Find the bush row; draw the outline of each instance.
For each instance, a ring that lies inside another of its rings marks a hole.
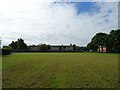
[[[2,49],[2,55],[10,55],[11,54],[11,50]]]

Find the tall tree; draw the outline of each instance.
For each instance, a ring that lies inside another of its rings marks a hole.
[[[8,45],[11,46],[12,50],[16,50],[18,46],[18,42],[16,41],[12,41],[12,43]]]
[[[18,49],[20,50],[27,49],[27,45],[25,44],[23,39],[19,38],[18,41]]]
[[[20,38],[16,41],[12,41],[12,43],[8,45],[12,47],[12,50],[19,50],[19,51],[27,49],[27,45],[22,38]]]
[[[102,46],[106,46],[107,42],[106,44],[107,36],[107,34],[105,33],[97,33],[92,39],[92,40],[87,46],[88,48],[94,51],[97,51],[97,49],[99,46],[104,47]]]
[[[112,52],[120,52],[120,29],[116,30],[112,30],[109,35],[110,40],[109,45],[111,49]]]
[[[100,45],[102,49],[103,52],[103,46],[106,46],[107,48],[107,52],[120,52],[120,29],[116,30],[113,30],[109,33],[111,34],[101,33],[97,33],[92,39],[90,43],[89,42],[87,46],[88,50],[92,49],[90,50],[97,51],[97,49]]]
[[[76,50],[76,46],[77,45],[73,44],[73,50]]]

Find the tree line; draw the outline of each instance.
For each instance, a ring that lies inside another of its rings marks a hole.
[[[116,30],[110,30],[112,31],[108,34],[104,33],[100,32],[102,33],[97,33],[91,40],[87,45],[87,47],[83,48],[85,47],[76,46],[74,43],[73,46],[74,50],[77,51],[81,51],[81,50],[85,51],[89,51],[96,52],[99,47],[101,47],[103,50],[103,47],[106,47],[107,51],[107,52],[120,53],[120,29]],[[28,50],[29,52],[29,47],[24,41],[24,39],[20,38],[16,41],[12,41],[8,46],[3,46],[3,51],[7,50],[15,52],[13,51],[22,52],[23,52]],[[46,51],[50,49],[50,45],[44,44],[40,44],[38,45],[32,45],[38,47],[39,47],[39,51]],[[0,43],[1,45],[1,41],[0,39]]]
[[[15,51],[22,51],[26,50],[28,46],[27,45],[22,38],[20,38],[16,41],[12,41],[8,46],[3,46],[3,49]]]
[[[28,51],[28,52],[32,50],[30,50],[31,48],[29,47],[37,47],[38,49],[38,51],[50,51],[50,45],[44,44],[35,45],[29,46],[26,44],[22,38],[20,38],[16,41],[12,41],[8,46],[3,46],[3,49],[6,50],[11,50],[13,52],[23,52]],[[76,51],[81,51],[84,50],[82,51],[86,50],[86,48],[77,46],[78,45],[73,44],[72,47],[73,45],[73,50]]]
[[[116,30],[110,30],[112,31],[108,34],[104,33],[97,33],[91,40],[87,45],[87,48],[89,52],[90,50],[93,51],[97,51],[97,50],[100,46],[103,50],[103,47],[106,47],[107,51],[107,52],[120,53],[120,29]]]

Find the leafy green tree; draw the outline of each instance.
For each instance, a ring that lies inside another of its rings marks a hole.
[[[48,46],[46,44],[43,44],[39,45],[39,50],[42,51],[47,51],[48,50]]]
[[[102,47],[107,45],[106,41],[107,39],[107,34],[105,33],[98,33],[92,38],[91,42],[87,45],[87,48],[92,50],[93,51],[97,51],[97,49],[100,45]]]
[[[76,46],[76,51],[80,51],[80,47],[78,46]]]
[[[76,50],[76,46],[77,45],[73,44],[73,50]]]
[[[9,46],[3,46],[2,50],[3,49],[8,50],[11,50],[11,47]]]
[[[50,50],[50,45],[47,45],[47,49]]]
[[[16,50],[18,46],[18,42],[16,41],[12,41],[12,43],[8,45],[11,46],[12,49],[15,50]]]
[[[23,39],[19,38],[21,39],[18,39],[18,50],[22,50],[27,49],[27,44],[25,44]]]
[[[116,30],[111,30],[110,34],[102,33],[98,33],[92,38],[91,42],[88,43],[87,48],[88,50],[97,51],[97,49],[100,45],[101,47],[103,52],[103,46],[106,46],[107,48],[107,52],[118,52],[116,53],[120,52],[120,29]]]
[[[2,49],[2,55],[10,55],[11,53],[11,47],[9,46],[3,46]],[[1,55],[1,51],[0,53]]]
[[[93,42],[89,42],[87,45],[87,49],[89,52],[92,48],[93,50],[92,43]]]
[[[110,51],[113,52],[120,52],[120,29],[116,30],[112,30],[109,35],[109,43]]]
[[[24,40],[20,38],[16,41],[12,41],[12,43],[8,45],[11,46],[12,50],[19,50],[19,51],[27,49],[27,45],[24,41]]]

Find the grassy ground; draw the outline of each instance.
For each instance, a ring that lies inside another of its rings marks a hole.
[[[38,87],[42,88],[46,87],[59,88],[57,87],[64,88],[111,88],[117,88],[118,86],[118,55],[116,54],[112,54],[92,53],[19,53],[8,56],[3,56],[3,88],[14,88],[18,87],[29,88],[38,88]]]

